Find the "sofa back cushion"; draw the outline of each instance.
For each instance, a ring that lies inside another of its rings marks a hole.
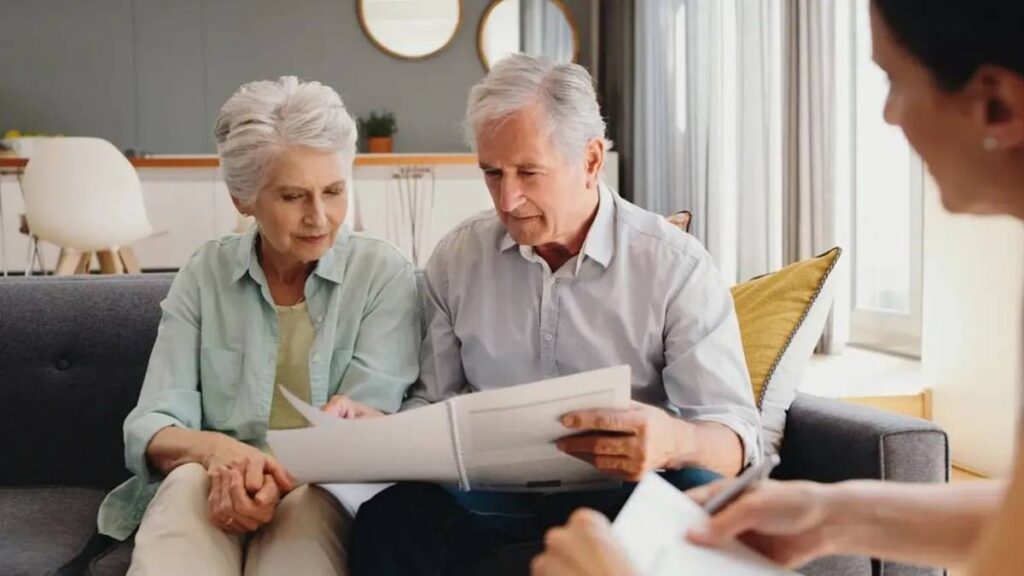
[[[0,486],[67,485],[111,488],[129,476],[124,464],[122,426],[125,417],[136,404],[161,314],[159,305],[168,292],[173,274],[111,277],[37,277],[0,279]]]

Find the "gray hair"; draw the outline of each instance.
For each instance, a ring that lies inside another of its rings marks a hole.
[[[357,130],[340,97],[333,89],[318,82],[303,82],[293,76],[284,76],[275,81],[259,81],[244,84],[224,104],[215,123],[214,134],[224,178],[231,195],[245,204],[251,204],[267,182],[268,172],[277,154],[290,147],[304,147],[340,153],[346,176],[350,175],[355,153]]]
[[[546,57],[520,54],[511,55],[495,64],[485,78],[470,90],[464,127],[466,140],[476,150],[476,133],[485,124],[503,120],[529,106],[539,104],[545,113],[547,135],[566,160],[573,161],[581,159],[588,143],[593,139],[603,139],[606,150],[612,146],[606,138],[606,125],[602,116],[590,75],[583,67],[576,64],[556,64]]]

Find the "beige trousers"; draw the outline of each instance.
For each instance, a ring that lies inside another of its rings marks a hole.
[[[129,576],[241,576],[279,575],[286,574],[346,576],[348,572],[346,548],[351,519],[342,506],[327,492],[317,487],[304,485],[289,493],[278,506],[273,521],[250,535],[238,535],[225,532],[210,523],[207,508],[209,481],[203,467],[197,464],[186,464],[174,469],[162,483],[146,512],[136,536]]]

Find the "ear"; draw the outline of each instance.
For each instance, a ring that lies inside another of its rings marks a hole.
[[[997,145],[997,149],[1008,149],[1024,147],[1024,77],[1003,67],[992,65],[983,65],[975,74],[971,80],[969,90],[977,96],[979,104],[977,115],[981,120],[982,135],[978,142],[992,137]]]
[[[589,141],[585,150],[584,157],[584,166],[586,178],[586,184],[588,188],[596,188],[601,176],[605,158],[605,140],[596,138]]]
[[[232,195],[231,198],[233,204],[238,212],[244,216],[251,216],[251,204],[244,204],[238,199]]]

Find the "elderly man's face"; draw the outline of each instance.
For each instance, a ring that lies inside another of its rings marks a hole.
[[[592,194],[588,195],[587,189],[596,187],[596,180],[588,177],[585,160],[571,163],[566,161],[545,133],[543,112],[537,105],[523,109],[502,121],[483,125],[476,135],[479,162],[497,212],[512,238],[520,245],[536,246],[568,243],[590,217],[594,205]]]
[[[305,148],[290,148],[277,155],[268,183],[249,207],[239,207],[254,216],[259,225],[262,241],[261,250],[265,258],[270,256],[279,267],[316,261],[332,246],[347,212],[346,183],[340,154]]]

